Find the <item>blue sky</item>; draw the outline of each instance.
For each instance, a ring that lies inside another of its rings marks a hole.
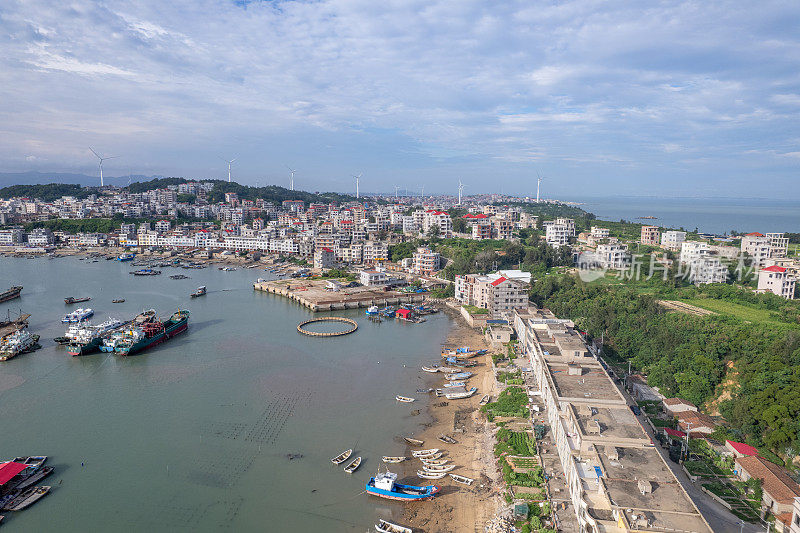
[[[352,173],[363,173],[362,191],[390,191],[396,185],[428,192],[454,192],[460,177],[470,193],[499,191],[535,195],[535,173],[546,175],[542,196],[633,195],[800,197],[800,3],[788,1],[734,2],[651,2],[579,0],[571,2],[413,1],[344,0],[304,2],[164,1],[156,0],[89,2],[83,1],[5,0],[0,11],[0,172],[25,170],[97,172],[88,145],[105,154],[123,156],[105,164],[107,175],[135,173],[222,178],[227,166],[219,157],[236,158],[234,177],[242,183],[288,184],[288,165],[297,169],[296,186],[307,190],[353,190]]]

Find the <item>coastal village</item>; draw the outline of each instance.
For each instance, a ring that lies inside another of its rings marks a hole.
[[[397,408],[423,411],[430,420],[415,434],[402,435],[404,454],[382,456],[389,473],[372,476],[364,487],[369,495],[407,502],[401,515],[374,524],[377,532],[419,531],[712,532],[725,520],[769,525],[774,531],[795,531],[800,519],[800,486],[788,469],[773,462],[753,446],[732,439],[718,440],[716,430],[726,422],[718,413],[708,414],[686,399],[666,396],[641,373],[605,357],[603,339],[591,338],[574,322],[532,302],[529,292],[538,274],[512,265],[475,272],[451,272],[456,260],[441,243],[449,240],[498,242],[498,248],[527,239],[567,258],[558,271],[605,280],[627,276],[636,268],[642,249],[660,272],[679,272],[694,286],[728,282],[738,263],[752,272],[747,291],[794,300],[800,264],[796,248],[782,232],[719,236],[644,224],[592,221],[582,228],[573,217],[532,214],[543,205],[563,206],[557,202],[491,197],[376,197],[324,203],[291,199],[276,203],[225,193],[223,201],[209,202],[212,183],[188,181],[135,194],[116,187],[101,188],[83,198],[65,197],[46,202],[30,197],[0,198],[0,253],[21,257],[76,255],[83,261],[115,260],[132,263],[132,275],[161,275],[161,268],[257,269],[269,274],[254,275],[253,289],[292,300],[323,317],[340,310],[361,309],[363,320],[420,323],[430,314],[444,311],[455,323],[441,352],[418,370],[427,387],[412,391],[396,391]],[[79,356],[90,350],[132,354],[186,330],[188,310],[158,321],[153,310],[125,322],[96,325],[82,342],[77,328],[62,339]],[[0,465],[0,493],[5,510],[22,510],[51,489],[33,485],[50,472],[39,457],[16,458]],[[14,356],[36,349],[20,339],[28,333],[28,315],[3,321],[1,352]],[[48,227],[49,220],[88,221],[113,220],[113,230],[76,232]],[[331,450],[332,463],[354,474],[363,460],[351,450]],[[670,312],[702,315],[714,312],[682,301],[663,300],[658,303]],[[81,308],[65,315],[65,324],[90,319],[91,309]],[[0,301],[24,299],[24,288],[11,286]],[[67,305],[88,300],[77,295]],[[206,295],[203,286],[192,297]],[[141,340],[129,337],[141,329]]]

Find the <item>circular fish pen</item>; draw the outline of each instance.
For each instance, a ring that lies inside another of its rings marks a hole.
[[[358,326],[357,322],[349,318],[337,317],[323,317],[307,320],[300,323],[297,327],[298,332],[305,335],[317,337],[332,337],[346,335],[351,333],[357,330]],[[321,323],[324,322],[337,322],[349,325],[350,328],[342,331],[328,332],[318,332],[305,329],[305,326],[316,323]]]

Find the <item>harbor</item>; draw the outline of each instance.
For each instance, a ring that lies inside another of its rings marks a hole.
[[[22,533],[47,530],[57,515],[60,530],[69,533],[90,530],[119,531],[145,527],[155,530],[327,531],[363,533],[381,520],[406,525],[404,504],[363,495],[365,484],[383,465],[380,457],[406,453],[402,436],[419,434],[431,420],[426,403],[444,401],[413,392],[433,385],[432,379],[420,366],[441,360],[440,351],[454,320],[446,314],[429,315],[425,323],[410,325],[394,320],[371,324],[362,308],[331,313],[358,322],[358,332],[341,337],[319,338],[296,334],[296,325],[317,315],[294,301],[253,290],[253,279],[266,274],[249,269],[230,271],[207,268],[192,271],[190,280],[170,280],[168,275],[182,271],[164,266],[164,276],[144,277],[129,276],[130,262],[0,258],[0,285],[25,285],[21,298],[12,304],[30,313],[29,330],[41,336],[41,350],[3,362],[0,377],[0,411],[7,423],[0,437],[0,446],[10,457],[45,449],[57,471],[46,482],[52,491],[27,512],[6,514],[3,526]],[[52,340],[65,333],[63,297],[90,295],[97,324],[112,316],[125,321],[149,308],[165,318],[178,309],[192,309],[188,332],[130,358],[97,351],[77,358]],[[414,485],[440,484],[446,488],[433,501],[419,502],[418,513],[449,499],[453,488],[473,490],[450,479],[428,481],[417,478],[414,471],[399,471],[399,482]],[[339,467],[329,460],[350,447],[354,455]],[[462,458],[454,472],[476,480]],[[394,397],[401,393],[418,398],[413,404],[399,404]],[[357,456],[363,460],[352,474],[342,472]],[[199,286],[209,287],[203,298],[190,298]],[[447,445],[434,437],[432,443],[457,450],[463,444]],[[450,403],[478,403],[478,396]],[[274,528],[263,523],[266,511]]]

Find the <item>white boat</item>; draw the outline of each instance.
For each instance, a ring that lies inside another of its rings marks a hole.
[[[0,360],[4,361],[12,358],[21,353],[31,350],[35,348],[40,337],[39,335],[34,335],[30,333],[25,329],[21,329],[6,337],[0,343]]]
[[[433,449],[412,451],[412,455],[417,458],[430,456],[435,454],[440,451],[437,447]]]
[[[423,470],[427,472],[440,473],[445,473],[449,472],[454,469],[455,469],[456,465],[452,464],[448,465],[427,465],[427,464],[423,466]]]
[[[418,470],[417,472],[417,476],[424,479],[429,479],[433,480],[436,479],[440,479],[448,475],[444,472],[437,473],[431,472],[422,471]]]
[[[448,461],[448,459],[441,459],[437,458],[435,459],[421,458],[422,463],[425,465],[440,465],[438,466],[445,465]],[[441,456],[441,452],[435,455],[437,456]]]
[[[461,381],[456,381],[452,382],[446,383],[442,386],[445,388],[460,387],[465,387],[465,382]]]
[[[416,399],[398,395],[396,397],[396,401],[402,402],[405,403],[411,403],[415,401],[415,400]]]
[[[91,308],[82,309],[84,308],[80,308],[70,313],[69,313],[62,318],[62,323],[76,323],[91,317],[94,313]]]
[[[415,446],[422,446],[424,442],[423,440],[411,438],[412,437],[403,437],[406,442],[410,445]]]
[[[422,366],[421,369],[426,372],[431,373],[436,373],[440,371],[440,368],[438,367],[432,367]]]
[[[455,393],[445,393],[445,397],[450,400],[457,399],[461,399],[468,398],[472,396],[477,392],[477,388],[474,387],[468,391]]]
[[[375,525],[375,528],[378,533],[412,533],[412,529],[380,519],[378,524]]]
[[[365,314],[371,316],[379,314],[379,310],[378,306],[374,305],[372,306],[371,306],[367,309]]]
[[[459,483],[464,484],[468,486],[472,484],[474,480],[470,478],[463,476],[457,474],[449,473],[449,476],[455,481]]]
[[[423,463],[430,460],[432,460],[431,461],[439,459],[444,454],[441,452],[437,452],[437,453],[430,455],[417,458],[420,459]]]
[[[353,451],[352,449],[348,449],[336,457],[332,459],[331,458],[332,463],[337,464],[337,465],[342,463],[348,459],[351,455]]]
[[[396,456],[385,456],[381,459],[386,463],[398,463],[402,462],[406,460],[406,457]]]
[[[360,465],[363,459],[359,456],[344,468],[344,472],[351,474],[357,470]]]

